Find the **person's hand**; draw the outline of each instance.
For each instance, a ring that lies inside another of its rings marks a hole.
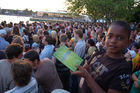
[[[134,85],[136,89],[137,88],[140,89],[140,86],[139,86],[137,81],[134,81]]]
[[[74,75],[75,75],[86,78],[88,75],[89,74],[85,68],[81,66],[76,66],[77,68],[78,69],[74,72],[70,72]]]
[[[90,64],[89,66],[87,62],[89,61],[85,60],[85,64],[83,65],[83,69],[84,67],[87,71],[88,69],[90,66]]]

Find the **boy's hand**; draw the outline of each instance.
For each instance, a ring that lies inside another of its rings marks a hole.
[[[81,66],[76,66],[77,68],[78,69],[74,72],[70,72],[74,75],[75,75],[86,78],[88,75],[89,74],[85,68]]]

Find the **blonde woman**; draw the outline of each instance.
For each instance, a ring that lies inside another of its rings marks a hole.
[[[55,47],[58,43],[58,39],[57,32],[53,30],[52,32],[51,30],[51,36],[53,40],[53,44]]]
[[[34,43],[32,45],[32,49],[37,50],[39,48],[40,44],[40,40],[38,35],[33,35],[33,39]]]

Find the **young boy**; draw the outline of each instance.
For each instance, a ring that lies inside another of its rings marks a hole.
[[[79,66],[77,66],[77,70],[76,72],[72,72],[72,74],[74,74],[84,78],[85,80],[82,89],[83,90],[82,93],[128,93],[130,84],[131,72],[131,67],[129,63],[125,61],[123,54],[123,50],[129,45],[130,41],[129,39],[130,35],[130,27],[127,23],[120,21],[116,21],[111,24],[108,30],[108,31],[105,42],[106,50],[107,51],[99,56],[94,56],[92,60],[87,64],[86,62],[85,65],[83,67]]]
[[[20,60],[16,60],[11,66],[11,71],[14,82],[16,86],[16,87],[4,93],[38,93],[38,89],[37,80],[36,82],[35,78],[31,77],[32,73],[32,67],[30,63],[26,61]]]

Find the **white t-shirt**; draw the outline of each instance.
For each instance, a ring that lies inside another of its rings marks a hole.
[[[96,45],[97,48],[100,52],[100,45],[103,45],[102,42],[97,42]]]
[[[5,92],[6,93],[38,93],[38,85],[36,79],[32,77],[29,83],[28,84],[28,85],[21,87],[16,86],[16,87],[10,90]]]

